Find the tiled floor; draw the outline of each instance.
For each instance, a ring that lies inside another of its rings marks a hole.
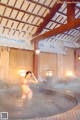
[[[48,119],[50,120],[80,120],[80,105],[77,106],[71,110],[67,112],[57,115],[56,115],[52,117]]]

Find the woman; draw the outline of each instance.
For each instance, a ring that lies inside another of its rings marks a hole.
[[[27,98],[27,99],[31,99],[33,94],[33,93],[29,86],[31,82],[36,83],[38,83],[38,81],[34,75],[31,71],[27,71],[25,76],[21,83],[22,93],[22,98],[23,100]],[[34,80],[33,81],[33,79],[34,79]]]

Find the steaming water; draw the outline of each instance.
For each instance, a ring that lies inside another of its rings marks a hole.
[[[29,101],[26,100],[22,105],[22,102],[20,100],[21,95],[21,91],[20,86],[17,85],[11,86],[7,84],[5,84],[2,80],[0,83],[0,112],[9,112],[9,119],[20,119],[18,118],[25,119],[30,119],[34,118],[38,117],[36,118],[46,117],[61,113],[71,109],[77,105],[77,100],[73,97],[66,94],[64,94],[60,92],[55,91],[55,90],[53,91],[49,89],[48,88],[47,86],[51,87],[49,86],[51,85],[47,83],[38,85],[31,85],[31,88],[33,92],[33,98]],[[63,83],[59,83],[62,84],[63,86]]]

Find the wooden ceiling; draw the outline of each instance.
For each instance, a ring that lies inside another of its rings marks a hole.
[[[75,47],[76,44],[77,46],[80,42],[76,42],[80,40],[80,0],[75,0],[75,3],[74,0],[68,0],[65,2],[64,2],[65,0],[0,0],[0,36],[3,37],[1,36],[11,39],[9,40],[13,39],[27,41],[31,41],[35,42],[36,40],[39,41],[39,47],[40,49],[47,48],[53,49],[55,46],[60,45],[60,46],[64,44],[64,46]],[[74,1],[74,5],[73,3]],[[78,45],[77,47],[79,47]]]

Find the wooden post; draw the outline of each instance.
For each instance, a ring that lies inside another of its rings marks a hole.
[[[80,60],[78,58],[80,55],[80,49],[79,48],[75,50],[75,72],[76,76],[80,77]]]
[[[38,49],[38,42],[35,41],[34,44],[34,50],[33,63],[33,72],[36,77],[37,79],[38,77],[38,71],[39,59],[39,55],[36,54],[36,50]]]

